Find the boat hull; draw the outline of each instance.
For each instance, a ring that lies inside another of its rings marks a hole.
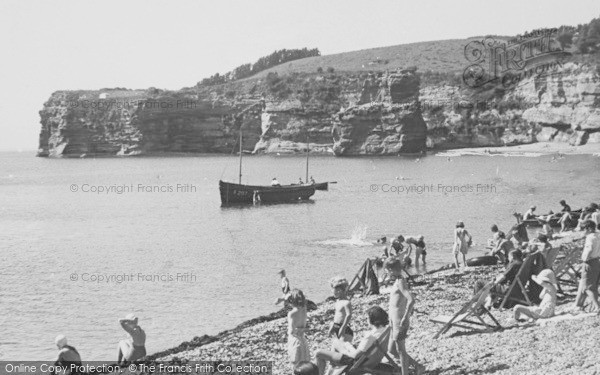
[[[315,192],[315,185],[294,185],[272,186],[244,185],[219,181],[219,186],[222,205],[254,204],[258,202],[263,203],[283,203],[296,202],[302,200],[308,200]]]

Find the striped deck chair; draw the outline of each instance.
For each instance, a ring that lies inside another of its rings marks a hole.
[[[490,294],[491,289],[496,285],[493,281],[487,284],[466,303],[457,313],[452,316],[440,316],[429,319],[433,322],[444,324],[443,328],[434,336],[434,340],[454,327],[456,327],[485,332],[502,329],[502,327],[496,319],[485,306],[486,299]],[[488,323],[483,318],[488,316],[493,323]]]
[[[333,367],[328,375],[340,375],[344,374],[351,375],[371,374],[376,375],[402,375],[402,370],[391,357],[387,350],[392,328],[388,326],[377,340],[363,353],[353,360],[352,365]],[[382,363],[383,358],[387,359],[388,363]]]

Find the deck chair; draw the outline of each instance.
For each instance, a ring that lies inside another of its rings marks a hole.
[[[485,306],[486,300],[495,284],[495,282],[489,282],[464,305],[457,313],[452,316],[440,316],[429,319],[433,322],[444,324],[443,328],[434,336],[434,340],[454,327],[457,327],[484,332],[502,329],[502,327],[496,319]],[[485,315],[491,319],[492,323],[489,323],[484,320]]]
[[[563,293],[561,285],[578,285],[581,275],[580,268],[582,249],[578,247],[561,246],[561,253],[555,260],[553,267],[558,284],[559,291]]]
[[[354,292],[361,290],[363,295],[375,295],[379,294],[379,283],[375,272],[373,267],[375,263],[372,259],[366,259],[366,260],[361,267],[354,277],[349,285],[349,290]]]
[[[539,301],[539,294],[541,291],[541,286],[529,282],[533,275],[539,273],[541,269],[546,268],[546,261],[542,253],[533,253],[526,257],[517,274],[505,293],[501,303],[499,309],[504,309],[508,302],[516,304],[524,304],[530,306]],[[526,289],[528,282],[531,290]]]
[[[351,375],[371,374],[376,375],[403,375],[400,366],[392,359],[387,350],[392,328],[388,326],[377,340],[363,353],[354,360],[352,365],[334,367],[329,373],[329,375],[340,375],[344,374]],[[383,358],[387,359],[388,363],[382,363]]]

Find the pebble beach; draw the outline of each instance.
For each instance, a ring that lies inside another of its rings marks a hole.
[[[425,374],[595,374],[600,372],[600,347],[598,341],[600,318],[594,314],[584,314],[574,315],[567,311],[572,306],[576,291],[575,287],[563,286],[564,294],[559,295],[555,317],[532,323],[519,323],[515,321],[511,310],[500,311],[493,308],[492,313],[502,326],[503,330],[488,332],[478,332],[454,328],[437,339],[432,338],[443,326],[432,322],[430,318],[442,315],[453,315],[471,298],[473,285],[478,278],[490,281],[504,270],[501,266],[463,268],[462,270],[448,269],[433,272],[418,278],[411,289],[416,298],[416,302],[406,345],[409,354],[426,366]],[[168,351],[150,356],[151,360],[180,362],[195,361],[257,360],[273,361],[273,374],[291,374],[293,369],[287,358],[287,323],[284,310],[269,316],[256,319],[231,330],[225,331],[214,337],[203,336]],[[333,318],[334,304],[329,300],[317,305],[316,309],[308,312],[309,330],[306,334],[313,356],[317,349],[330,347],[330,340],[326,335],[329,325]],[[356,333],[354,339],[356,344],[369,329],[366,312],[370,307],[378,305],[387,310],[389,298],[385,287],[379,295],[365,296],[355,295],[352,299],[354,313],[352,325]],[[574,246],[581,246],[582,242],[579,236],[563,238],[553,244],[570,243]]]

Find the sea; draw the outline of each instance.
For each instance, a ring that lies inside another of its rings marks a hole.
[[[427,246],[427,264],[411,272],[425,272],[450,263],[455,222],[462,220],[475,241],[468,257],[482,255],[493,223],[505,231],[515,223],[514,212],[523,212],[535,204],[539,213],[557,210],[563,198],[575,209],[600,200],[600,158],[591,155],[514,157],[498,155],[478,156],[366,157],[340,158],[324,156],[310,157],[310,174],[317,182],[332,181],[329,191],[319,191],[306,203],[221,208],[218,180],[238,182],[238,158],[234,156],[196,155],[192,156],[58,159],[38,158],[30,152],[0,154],[0,360],[51,360],[56,357],[55,336],[64,334],[85,360],[116,360],[118,341],[127,337],[117,320],[134,312],[147,335],[147,353],[163,350],[204,334],[215,334],[255,317],[276,311],[275,299],[281,295],[278,270],[286,269],[292,287],[302,289],[308,298],[318,303],[330,295],[329,278],[339,275],[352,279],[366,258],[381,255],[382,247],[375,242],[380,236],[423,235]],[[243,157],[242,183],[267,184],[275,177],[283,184],[305,179],[306,160],[303,156],[272,155]]]

